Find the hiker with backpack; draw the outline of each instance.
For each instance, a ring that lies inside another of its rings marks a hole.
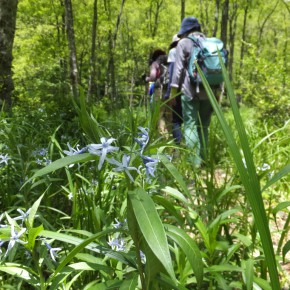
[[[150,104],[151,108],[157,103],[164,101],[164,96],[167,89],[169,79],[167,76],[167,72],[168,68],[166,52],[160,49],[156,49],[152,54],[149,61],[150,70],[149,74],[146,78],[146,80],[149,84],[149,91],[148,91],[150,98]],[[161,134],[168,135],[168,127],[170,123],[168,119],[169,111],[165,106],[160,106],[160,114],[158,123],[158,127]]]
[[[215,55],[214,61],[219,59],[217,51],[219,48],[222,53],[224,53],[218,39],[209,39],[209,42],[216,41],[217,45],[210,45],[208,49],[207,42],[208,38],[201,32],[201,25],[195,17],[188,17],[183,19],[178,35],[181,39],[178,43],[176,51],[176,57],[171,85],[171,94],[170,92],[171,103],[176,103],[175,98],[180,90],[184,128],[184,135],[186,146],[193,151],[188,158],[190,163],[195,167],[199,167],[206,159],[207,153],[208,131],[213,111],[210,101],[203,86],[199,75],[196,68],[196,62],[201,66],[206,75],[207,73],[211,76],[212,72],[210,68],[205,67],[206,56],[202,55],[205,51],[210,55]],[[217,80],[220,75],[220,68],[214,72],[216,75],[214,81],[210,83],[212,90],[217,97],[221,92],[222,77]]]
[[[182,137],[182,132],[181,127],[183,122],[182,115],[181,98],[179,94],[175,99],[175,103],[171,106],[172,114],[172,135],[176,145],[180,145]],[[167,60],[168,64],[169,76],[169,81],[168,85],[167,90],[164,96],[164,99],[168,99],[170,97],[171,85],[172,78],[176,56],[176,48],[179,40],[180,40],[176,33],[175,34],[169,47],[168,59]]]

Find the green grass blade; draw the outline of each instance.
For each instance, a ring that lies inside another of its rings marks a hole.
[[[290,164],[288,164],[284,167],[270,179],[264,187],[263,186],[262,192],[266,190],[269,187],[285,176],[290,172]]]
[[[256,169],[253,160],[252,152],[249,146],[247,135],[239,111],[233,89],[224,65],[222,64],[223,72],[227,94],[230,100],[231,106],[235,121],[236,128],[238,132],[240,144],[240,148],[235,141],[229,126],[226,121],[221,109],[217,101],[200,68],[198,67],[203,83],[223,131],[232,156],[240,175],[241,180],[245,188],[245,190],[255,218],[256,226],[260,234],[261,239],[266,261],[268,268],[273,289],[281,289],[279,279],[274,251],[272,242],[266,213],[263,202],[259,181],[256,173]],[[244,165],[240,150],[243,152],[246,165]]]

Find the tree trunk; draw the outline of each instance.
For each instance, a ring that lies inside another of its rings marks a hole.
[[[248,16],[249,2],[251,0],[247,0],[246,6],[244,8],[243,28],[242,29],[242,41],[240,55],[240,72],[242,68],[243,66],[243,65],[245,50],[246,33],[247,21]]]
[[[94,9],[93,16],[92,35],[92,44],[91,48],[90,67],[90,72],[88,84],[87,101],[91,101],[91,97],[93,92],[93,88],[95,87],[96,75],[96,44],[97,28],[98,16],[98,12],[97,8],[98,0],[94,0]]]
[[[229,20],[230,27],[229,30],[229,45],[230,51],[229,58],[228,69],[230,77],[232,77],[233,73],[234,54],[235,46],[235,37],[237,24],[238,10],[238,5],[236,2],[232,4],[233,9]]]
[[[221,28],[221,38],[226,48],[227,46],[227,37],[228,27],[229,9],[229,0],[225,0],[222,6],[222,11]]]
[[[216,0],[215,5],[215,9],[214,24],[212,35],[214,37],[216,37],[217,32],[218,28],[219,15],[220,5],[220,0]]]
[[[149,15],[150,19],[150,30],[152,38],[155,38],[156,34],[157,35],[159,19],[160,12],[163,4],[163,0],[158,0],[153,3],[156,4],[156,7],[153,7],[153,4],[151,0]],[[155,8],[157,9],[154,9]]]
[[[258,54],[260,53],[262,38],[263,33],[264,29],[265,26],[267,22],[270,18],[271,16],[275,11],[277,7],[280,2],[280,0],[278,0],[274,6],[271,10],[268,15],[267,14],[259,29],[258,44]],[[263,12],[263,17],[265,14],[263,10]]]
[[[185,0],[181,0],[181,23],[182,21],[185,17]]]
[[[14,89],[14,85],[12,75],[12,62],[13,58],[12,53],[14,39],[16,27],[16,20],[18,0],[1,0],[0,3],[0,97],[5,103],[5,107],[4,107],[6,111],[11,111],[12,107],[12,94]]]
[[[66,23],[66,27],[68,42],[70,58],[69,60],[70,62],[70,75],[72,91],[73,95],[75,99],[79,97],[78,85],[79,81],[78,80],[78,74],[77,57],[75,41],[74,28],[73,13],[71,0],[65,0],[65,9]]]
[[[115,77],[115,58],[114,60],[115,54],[116,42],[120,24],[120,22],[123,10],[125,3],[126,0],[122,0],[122,1],[116,24],[115,30],[113,36],[111,36],[111,32],[110,31],[109,40],[110,57],[109,62],[109,67],[108,71],[110,75],[110,77],[111,83],[110,81],[111,87],[111,96],[112,104],[116,104],[115,103],[117,96],[116,84]]]

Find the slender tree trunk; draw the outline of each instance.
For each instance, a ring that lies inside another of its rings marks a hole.
[[[264,29],[265,26],[267,22],[270,18],[271,16],[275,11],[277,7],[280,2],[280,0],[278,0],[274,6],[265,18],[261,25],[259,30],[258,43],[258,54],[260,53],[262,37]],[[264,13],[263,14],[264,16]]]
[[[222,5],[222,11],[221,28],[221,38],[226,48],[227,46],[227,36],[228,28],[229,10],[229,0],[225,0],[223,4]]]
[[[111,87],[111,99],[114,105],[117,97],[116,83],[115,76],[115,61],[114,56],[115,58],[115,52],[117,37],[119,29],[120,23],[121,18],[123,10],[126,0],[122,0],[122,1],[119,13],[117,19],[115,30],[113,36],[111,36],[111,31],[110,34],[109,46],[110,50],[109,69],[110,76],[111,82],[110,81]]]
[[[94,0],[94,4],[93,9],[94,10],[93,15],[92,35],[91,58],[90,56],[90,72],[88,84],[87,101],[91,101],[92,91],[93,93],[93,87],[95,86],[96,74],[96,46],[97,28],[98,16],[98,12],[97,8],[98,0]]]
[[[185,17],[185,0],[181,0],[181,23],[182,21]]]
[[[215,8],[214,23],[213,31],[212,33],[213,37],[216,37],[218,28],[219,18],[220,4],[220,0],[216,0],[215,3]]]
[[[14,85],[12,75],[12,63],[13,57],[12,52],[15,33],[16,27],[16,20],[18,0],[1,0],[0,3],[0,97],[5,103],[5,110],[11,111],[12,107],[12,94],[14,89]]]
[[[162,6],[164,2],[163,0],[158,0],[153,3],[152,0],[150,4],[149,17],[150,21],[149,23],[150,31],[152,38],[156,38],[155,37],[157,34],[158,29],[159,17]],[[153,7],[153,4],[155,4],[157,5]]]
[[[236,2],[232,4],[233,9],[232,10],[231,16],[229,20],[230,27],[229,30],[229,45],[230,49],[229,62],[228,68],[230,77],[232,77],[233,73],[234,54],[235,46],[235,37],[237,24],[238,10],[238,5]]]
[[[242,35],[242,41],[240,55],[240,72],[243,66],[243,65],[245,50],[246,33],[247,23],[248,14],[249,2],[251,0],[247,0],[246,6],[244,8],[244,16],[243,20]]]
[[[287,72],[289,73],[288,69],[289,65],[288,56],[288,45],[289,35],[287,26],[285,26],[285,38],[283,54],[284,58],[283,60],[284,64],[284,68],[283,81],[283,89],[287,88],[286,87],[286,80]],[[286,23],[286,20],[284,16],[284,20]],[[290,14],[290,11],[289,12]]]
[[[74,98],[78,98],[79,94],[78,87],[79,82],[78,78],[78,74],[77,57],[75,41],[74,28],[73,13],[71,0],[65,0],[65,9],[66,23],[66,27],[68,42],[69,50],[70,58],[69,56],[70,66],[70,75],[72,91]]]

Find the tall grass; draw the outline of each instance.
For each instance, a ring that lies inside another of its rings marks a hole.
[[[284,137],[289,125],[251,140],[238,110],[230,83],[224,71],[227,91],[231,104],[230,117],[221,110],[208,86],[207,90],[215,110],[218,123],[214,122],[211,129],[210,160],[206,168],[192,170],[186,162],[187,148],[180,148],[180,157],[171,159],[173,145],[158,136],[156,129],[159,105],[154,110],[147,120],[143,111],[126,110],[119,112],[119,119],[109,118],[100,120],[99,116],[88,111],[83,94],[79,104],[75,104],[79,124],[72,124],[72,137],[61,139],[61,125],[56,123],[48,138],[40,139],[38,145],[47,149],[42,161],[53,160],[46,165],[36,163],[32,139],[23,128],[23,135],[19,126],[12,127],[1,119],[1,150],[11,158],[0,164],[0,176],[5,185],[0,228],[2,288],[6,282],[14,286],[42,289],[281,289],[269,224],[282,210],[288,215],[289,202],[282,202],[276,194],[267,194],[276,190],[284,194],[287,190],[287,179],[290,168],[281,156],[286,156],[289,149]],[[286,240],[289,221],[289,215],[280,234],[276,255],[283,261],[290,247]],[[116,151],[108,151],[101,165],[102,156],[101,150],[93,151],[89,144],[97,144],[103,151],[106,146],[119,147]],[[268,160],[272,168],[258,170],[255,161],[260,166]],[[26,168],[22,183],[17,175],[19,168]],[[10,185],[15,176],[19,181],[18,192]],[[229,148],[231,160],[226,150],[215,154],[220,148]],[[281,146],[279,153],[273,151],[276,144]],[[101,145],[105,137],[111,144]],[[17,150],[4,146],[11,143]],[[13,133],[20,129],[16,139]],[[217,178],[217,172],[221,173],[223,177]],[[234,122],[228,122],[233,116]],[[25,139],[29,141],[25,147]]]

